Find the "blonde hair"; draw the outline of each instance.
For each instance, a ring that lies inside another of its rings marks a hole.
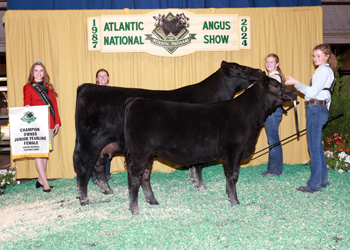
[[[48,74],[45,66],[42,61],[38,60],[36,61],[35,61],[31,67],[27,83],[30,83],[34,81],[34,70],[35,66],[39,65],[42,66],[44,72],[43,81],[49,88],[54,94],[56,98],[58,95],[54,89],[53,85],[50,82],[50,78]]]
[[[286,79],[279,65],[277,67],[277,72],[278,70],[280,77],[281,75],[281,81],[283,84],[286,80]],[[267,59],[267,58],[271,57],[275,59],[276,63],[279,63],[279,58],[276,54],[272,53],[268,55],[267,55],[265,59],[265,63]],[[269,73],[268,71],[267,73]]]
[[[108,71],[102,68],[100,69],[96,72],[96,84],[99,85],[99,82],[97,80],[98,74],[101,72],[106,72],[106,73],[109,78],[109,74]],[[109,81],[108,79],[107,84]]]
[[[336,57],[332,51],[331,52],[331,47],[327,44],[320,44],[315,47],[314,47],[313,51],[317,50],[321,50],[325,55],[329,55],[328,60],[327,58],[327,63],[329,63],[332,70],[333,70],[334,76],[335,78],[337,74],[336,74],[338,66],[338,62]]]

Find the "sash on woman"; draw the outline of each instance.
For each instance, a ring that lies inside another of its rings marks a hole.
[[[54,107],[51,100],[46,92],[42,91],[42,90],[38,85],[37,83],[33,82],[31,82],[31,85],[33,88],[38,94],[44,103],[45,104],[49,106],[51,116],[52,116],[54,122],[55,124],[55,112]],[[53,150],[53,134],[51,135],[50,133],[50,140],[49,142],[50,150]],[[47,86],[45,85],[44,85],[45,87]]]

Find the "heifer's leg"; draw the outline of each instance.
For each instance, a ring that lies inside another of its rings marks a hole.
[[[114,142],[107,145],[102,149],[99,157],[94,167],[94,174],[96,178],[96,180],[101,189],[101,192],[105,194],[112,194],[114,190],[110,189],[106,176],[106,168],[105,170],[107,157],[111,158],[114,154],[120,152],[121,150],[121,144],[117,142]]]
[[[81,205],[85,205],[89,203],[89,200],[87,194],[87,189],[88,183],[92,169],[96,160],[98,156],[94,150],[91,150],[91,152],[88,152],[81,147],[79,143],[76,143],[74,152],[73,157],[73,162],[75,171],[77,175],[76,180],[77,187],[78,193],[77,198],[80,199],[80,203]]]
[[[198,164],[200,165],[196,165],[190,166],[189,170],[190,174],[190,178],[189,178],[194,184],[194,186],[196,186],[198,191],[202,191],[206,190],[206,185],[205,185],[203,180],[202,175],[203,164]]]
[[[154,195],[153,191],[151,187],[150,180],[150,176],[152,168],[153,162],[153,155],[151,155],[148,160],[145,171],[144,170],[141,186],[142,184],[143,191],[145,195],[146,199],[146,201],[150,203],[152,205],[159,205],[159,204],[155,198]]]
[[[228,198],[232,205],[236,205],[239,204],[239,203],[236,190],[236,184],[238,180],[240,165],[240,161],[241,157],[236,155],[234,156],[229,156],[225,159],[223,161],[223,165],[224,171],[226,178],[226,192],[228,196]]]
[[[106,158],[110,156],[107,155],[100,155],[93,169],[96,180],[98,184],[101,189],[101,192],[104,194],[113,194],[113,190],[110,188],[106,177],[105,170]]]
[[[189,165],[189,178],[188,179],[193,183],[195,183],[195,180],[194,173],[195,170],[192,164],[190,167]]]
[[[128,179],[129,199],[129,208],[134,216],[139,214],[138,199],[138,195],[139,189],[143,174],[143,171],[141,171],[145,168],[140,164],[133,164],[132,160],[130,161],[127,160],[128,170]]]

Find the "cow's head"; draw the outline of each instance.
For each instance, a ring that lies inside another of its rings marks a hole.
[[[252,81],[256,81],[267,75],[262,70],[240,65],[237,63],[229,63],[225,61],[222,61],[221,66],[221,68],[226,76],[239,78],[246,79]]]
[[[249,67],[240,65],[236,63],[229,63],[225,61],[222,61],[221,65],[221,69],[225,77],[227,83],[230,88],[234,87],[236,92],[237,92],[248,87],[256,81],[267,75],[262,70]]]
[[[165,15],[158,14],[160,15],[156,16],[153,16],[153,18],[157,21],[153,24],[155,25],[153,26],[160,27],[163,25],[163,21],[165,17]]]
[[[284,102],[293,101],[297,98],[297,91],[294,90],[290,88],[285,85],[280,83],[276,80],[270,77],[266,76],[261,79],[261,80],[257,81],[256,85],[258,85],[260,89],[261,89],[267,94],[266,98],[273,102],[271,102],[273,106],[277,106],[283,104]]]

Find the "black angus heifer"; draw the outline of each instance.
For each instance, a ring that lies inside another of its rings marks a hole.
[[[90,174],[94,171],[95,176],[103,194],[109,194],[113,193],[108,184],[105,174],[105,163],[106,157],[112,158],[114,154],[124,154],[124,104],[127,98],[132,97],[142,97],[152,99],[168,100],[177,102],[198,103],[214,103],[226,100],[232,99],[235,93],[248,86],[266,74],[258,69],[242,66],[236,63],[230,63],[223,61],[220,68],[206,79],[199,83],[168,91],[162,91],[128,88],[101,86],[93,84],[84,84],[78,87],[77,93],[75,117],[76,135],[75,147],[73,157],[74,168],[77,174],[77,181],[78,197],[82,205],[88,204],[87,188]]]
[[[138,201],[138,191],[141,184],[147,201],[151,204],[158,204],[153,194],[150,183],[141,181],[142,176],[152,167],[154,155],[179,165],[192,165],[219,159],[223,159],[223,166],[226,179],[226,192],[232,205],[240,204],[237,198],[236,188],[241,160],[249,158],[254,151],[257,139],[262,125],[268,115],[284,102],[296,99],[298,93],[266,75],[264,78],[258,81],[250,88],[233,100],[212,104],[188,104],[138,98],[131,98],[126,101],[125,120],[126,161],[128,168],[129,208],[133,214],[139,214]]]

